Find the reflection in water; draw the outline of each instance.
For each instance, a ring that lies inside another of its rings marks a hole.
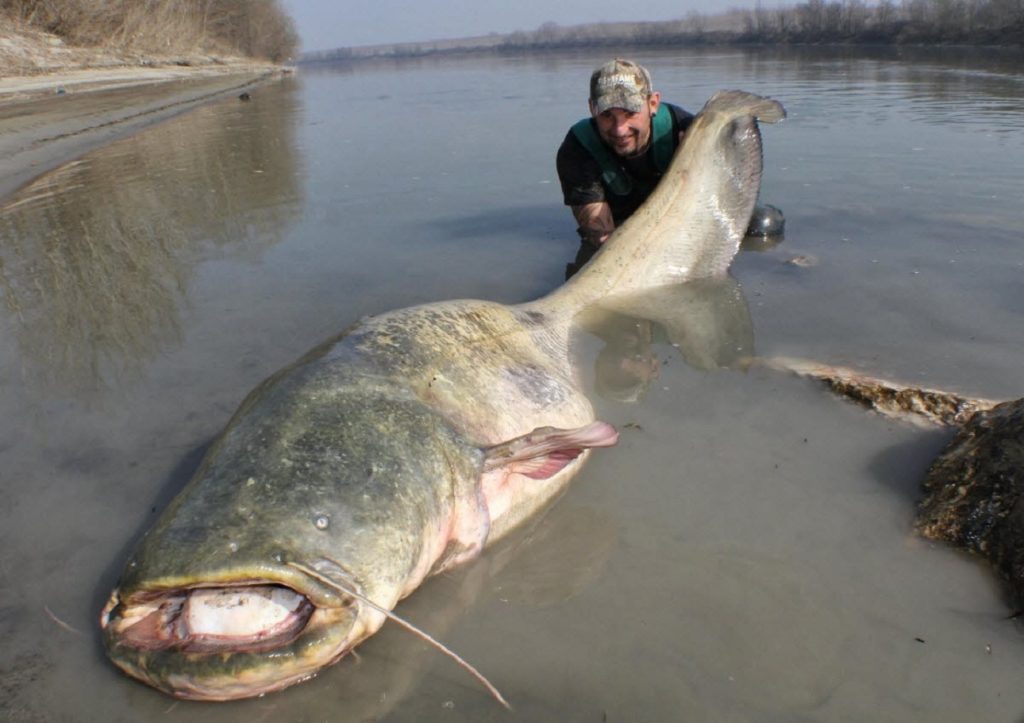
[[[866,118],[873,124],[890,111],[905,112],[915,122],[938,125],[976,126],[996,134],[1015,134],[1019,132],[1021,115],[1024,111],[1023,81],[1020,74],[1021,56],[1019,49],[885,46],[869,47],[822,46],[793,48],[777,47],[727,58],[728,65],[720,72],[735,77],[758,77],[773,82],[786,81],[779,97],[785,97],[789,108],[819,104],[831,114]],[[865,102],[864,88],[872,88],[871,102]],[[720,50],[704,50],[709,60]]]
[[[678,349],[687,363],[696,369],[705,370],[728,367],[753,354],[753,328],[748,306],[738,283],[730,277],[719,279],[702,279],[628,295],[603,298],[599,308],[589,309],[581,319],[581,324],[586,330],[602,339],[606,345],[598,354],[595,364],[596,392],[602,397],[613,401],[628,402],[638,401],[660,372],[660,363],[654,349],[656,342],[667,343]]]
[[[779,246],[785,239],[783,235],[773,236],[755,236],[749,235],[744,237],[741,243],[740,250],[747,252],[767,252]]]
[[[832,113],[849,112],[877,117],[879,109],[894,108],[908,109],[921,121],[989,125],[994,133],[1017,133],[1024,106],[1022,95],[1021,52],[1016,48],[878,46],[841,46],[763,47],[752,53],[718,47],[648,50],[649,64],[662,68],[660,82],[670,88],[671,76],[666,72],[678,65],[685,66],[685,85],[700,85],[703,76],[711,76],[710,89],[752,78],[763,84],[785,83],[787,106],[795,108],[809,90],[815,102],[826,102]],[[393,73],[439,73],[464,70],[463,58],[440,55],[415,58],[380,58],[352,64],[346,62],[303,66],[303,74],[310,76],[386,76]],[[572,75],[582,72],[579,53],[516,57],[515,64],[553,75]],[[508,72],[508,57],[484,55],[472,58],[474,66],[498,73]],[[374,90],[372,97],[384,101],[392,96]],[[875,96],[865,103],[864,87],[870,87]],[[505,95],[507,100],[518,101],[521,96]],[[688,102],[703,102],[703,96]]]
[[[620,402],[635,402],[642,398],[650,384],[660,375],[660,362],[653,347],[655,329],[650,321],[609,313],[595,333],[607,343],[598,354],[595,363],[595,390],[602,398]]]
[[[196,264],[211,253],[258,253],[279,241],[296,214],[299,186],[287,85],[272,89],[285,96],[277,102],[212,105],[119,142],[48,173],[16,194],[0,210],[0,287],[22,353],[24,376],[31,387],[51,393],[95,391],[132,378],[163,348],[180,340],[179,311]]]

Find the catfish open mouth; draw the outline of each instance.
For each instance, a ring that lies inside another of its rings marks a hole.
[[[121,643],[141,650],[159,650],[172,649],[192,653],[237,652],[260,652],[286,645],[296,639],[310,620],[315,608],[306,596],[280,584],[254,584],[232,587],[199,587],[166,592],[136,595],[130,602],[115,604],[104,612],[102,626],[113,625]]]
[[[263,579],[177,587],[137,589],[128,594],[116,589],[101,615],[104,643],[111,660],[124,672],[174,697],[195,700],[219,701],[246,698],[281,689],[315,676],[318,671],[340,659],[367,635],[358,602],[350,598],[325,599],[314,590],[303,593],[280,581]]]

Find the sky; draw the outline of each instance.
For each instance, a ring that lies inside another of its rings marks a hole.
[[[455,38],[535,29],[547,22],[565,25],[607,21],[652,21],[684,18],[693,11],[711,15],[736,7],[753,7],[756,0],[738,0],[727,2],[712,0],[646,0],[630,3],[619,0],[369,0],[282,0],[282,4],[294,20],[301,39],[303,51],[325,50],[340,47]],[[764,7],[776,6],[776,2],[761,2]]]

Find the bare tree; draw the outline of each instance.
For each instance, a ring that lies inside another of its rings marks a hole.
[[[896,8],[891,0],[880,0],[874,8],[874,19],[876,24],[880,26],[887,26],[895,20],[896,14]]]
[[[842,32],[848,36],[854,36],[862,32],[866,28],[868,11],[864,4],[863,0],[844,0],[843,4],[842,23]]]
[[[800,29],[803,33],[813,35],[819,35],[824,31],[825,25],[825,4],[824,0],[809,0],[806,3],[796,6],[796,10],[798,23]]]
[[[703,35],[706,30],[707,24],[705,16],[697,11],[690,11],[687,15],[686,19],[689,30],[697,36]]]

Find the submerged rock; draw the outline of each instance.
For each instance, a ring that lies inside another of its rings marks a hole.
[[[1000,404],[990,410],[977,412],[962,427],[947,447],[932,464],[923,483],[924,497],[919,504],[916,528],[924,537],[949,543],[989,560],[1008,585],[1012,604],[1019,608],[1024,606],[1024,435],[1024,399]]]
[[[743,367],[758,366],[790,372],[803,377],[816,379],[822,382],[836,395],[885,416],[925,427],[962,425],[980,411],[994,409],[1001,401],[966,396],[944,390],[911,385],[874,376],[846,367],[820,363],[804,359],[780,356],[751,358],[744,360]]]
[[[847,368],[787,357],[745,359],[744,366],[762,366],[820,380],[835,394],[882,415],[926,427],[957,427],[957,433],[931,465],[922,484],[922,495],[914,525],[916,532],[926,538],[951,545],[988,560],[1008,586],[1009,601],[1017,610],[1024,610],[1024,436],[1024,399],[1000,402],[993,400],[969,397],[947,391],[908,385],[872,376]]]
[[[768,204],[756,206],[753,211],[746,232],[746,236],[773,238],[780,237],[784,234],[785,226],[785,220],[782,210],[774,206]]]

